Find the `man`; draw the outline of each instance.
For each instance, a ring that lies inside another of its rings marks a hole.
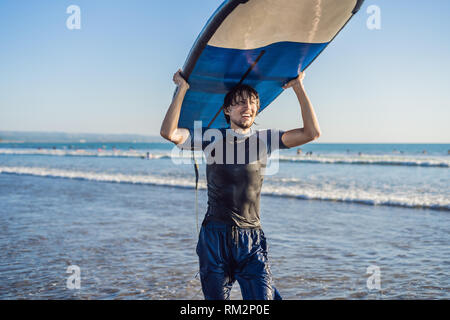
[[[203,128],[199,140],[194,131],[177,127],[182,103],[189,86],[178,69],[172,80],[178,87],[161,127],[161,136],[183,148],[204,150],[207,161],[208,209],[201,227],[197,248],[199,258],[201,283],[205,299],[229,299],[232,284],[237,280],[240,285],[243,299],[260,300],[281,299],[280,295],[273,285],[268,260],[266,239],[261,228],[259,212],[260,195],[267,159],[275,149],[293,148],[316,139],[320,136],[320,128],[313,108],[303,86],[304,73],[300,73],[297,78],[288,82],[283,88],[293,88],[300,104],[304,127],[283,132],[276,130],[253,130],[252,126],[259,109],[259,95],[252,87],[245,85],[238,85],[225,96],[223,112],[230,127],[208,132],[208,128]]]

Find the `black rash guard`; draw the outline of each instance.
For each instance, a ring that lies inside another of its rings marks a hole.
[[[273,129],[253,131],[246,134],[240,134],[231,129],[217,129],[198,128],[190,131],[190,136],[184,144],[178,147],[185,149],[203,150],[207,162],[206,169],[208,196],[208,208],[204,221],[215,221],[243,228],[260,228],[260,195],[265,171],[271,164],[267,161],[273,151],[286,148],[281,139],[283,131]]]

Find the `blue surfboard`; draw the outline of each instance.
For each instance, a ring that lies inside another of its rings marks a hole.
[[[260,98],[261,112],[283,91],[282,86],[308,67],[344,27],[361,6],[364,0],[225,0],[210,18],[196,40],[183,67],[183,77],[191,84],[182,105],[178,128],[194,128],[194,121],[201,121],[204,127],[218,128],[227,126],[222,110],[223,100],[226,93],[237,84],[242,83],[250,85],[258,91]]]

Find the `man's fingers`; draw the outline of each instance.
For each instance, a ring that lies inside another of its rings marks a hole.
[[[283,89],[286,89],[293,86],[298,82],[301,82],[304,78],[304,72],[300,72],[297,77],[292,80],[288,81],[285,85],[282,86]]]
[[[295,80],[296,79],[292,80],[291,80],[286,83],[283,87],[283,88],[287,88],[293,85],[293,83]]]
[[[182,75],[182,71],[180,68],[173,76],[173,82],[178,86],[187,85],[187,89],[188,88],[190,87],[187,81],[186,81]]]

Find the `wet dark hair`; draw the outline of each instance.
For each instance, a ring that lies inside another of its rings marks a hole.
[[[242,100],[246,99],[249,97],[254,97],[257,101],[258,113],[260,107],[259,94],[254,88],[249,85],[239,84],[232,88],[226,95],[224,99],[223,109],[225,110],[227,108],[238,103]],[[224,115],[227,123],[230,124],[230,119],[228,115],[224,111]]]

